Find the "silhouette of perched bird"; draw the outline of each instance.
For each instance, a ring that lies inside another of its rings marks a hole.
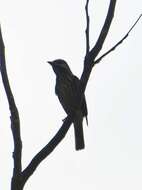
[[[55,92],[58,97],[59,100],[65,111],[68,115],[71,114],[75,115],[74,116],[73,122],[74,126],[75,138],[75,146],[76,150],[79,150],[84,148],[85,146],[84,141],[83,124],[82,126],[83,118],[84,117],[86,117],[86,121],[88,125],[87,115],[88,115],[86,102],[84,93],[80,101],[79,91],[80,81],[71,71],[68,65],[65,61],[61,59],[58,59],[53,61],[48,61],[48,62],[52,67],[56,75],[56,81]]]

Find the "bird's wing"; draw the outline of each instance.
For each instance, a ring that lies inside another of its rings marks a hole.
[[[81,105],[81,109],[83,116],[87,117],[86,118],[86,122],[88,126],[88,117],[87,119],[88,112],[86,100],[84,93],[83,95]],[[74,84],[75,88],[76,94],[77,97],[76,98],[78,102],[81,100],[77,99],[80,98],[78,94],[79,94],[79,89],[80,81],[75,75],[74,78],[74,82],[75,86]]]

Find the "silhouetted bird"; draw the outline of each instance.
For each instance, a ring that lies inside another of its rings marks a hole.
[[[75,140],[75,144],[76,150],[78,150],[83,149],[85,145],[84,142],[84,138],[82,122],[83,122],[83,117],[86,117],[86,121],[88,125],[87,116],[87,107],[85,97],[85,96],[83,93],[82,101],[80,101],[79,90],[79,86],[80,82],[78,78],[72,73],[68,65],[65,61],[61,59],[57,59],[57,60],[48,62],[52,67],[56,75],[56,81],[55,92],[58,97],[60,102],[64,109],[67,114],[72,114],[73,112],[74,118],[73,122],[74,124]],[[80,102],[80,107],[79,105]]]

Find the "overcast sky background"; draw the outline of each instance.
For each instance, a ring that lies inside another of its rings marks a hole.
[[[93,69],[86,91],[88,110],[89,127],[87,127],[84,120],[85,141],[86,147],[83,151],[76,152],[74,146],[74,138],[73,127],[71,127],[65,138],[48,158],[43,161],[25,186],[24,190],[38,190],[42,188],[56,190],[56,189],[69,190],[75,189],[90,190],[131,190],[142,190],[142,119],[141,115],[142,111],[142,57],[141,53],[142,47],[142,21],[140,21],[131,33],[127,40]],[[7,66],[8,73],[12,90],[19,110],[21,121],[21,130],[23,145],[23,167],[24,169],[33,157],[55,134],[62,124],[62,120],[66,115],[54,94],[55,76],[51,68],[45,61],[60,58],[66,59],[75,75],[80,76],[82,71],[85,52],[85,32],[86,24],[84,7],[86,0],[45,0],[11,0],[0,0],[0,21],[5,45]],[[10,179],[12,175],[13,163],[12,157],[13,143],[10,127],[10,115],[6,98],[1,79],[0,80],[0,189],[6,190],[10,188]],[[118,0],[115,15],[111,28],[103,49],[102,54],[122,38],[142,12],[142,1]],[[90,0],[90,31],[91,47],[93,46],[98,36],[106,15],[109,2],[109,0]]]

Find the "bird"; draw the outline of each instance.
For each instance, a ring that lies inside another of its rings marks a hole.
[[[57,59],[53,61],[48,61],[48,63],[52,66],[53,70],[54,71],[56,76],[55,93],[57,95],[60,102],[67,115],[72,114],[73,114],[74,133],[75,135],[75,148],[76,150],[80,150],[85,148],[84,138],[83,125],[83,119],[85,116],[87,125],[88,125],[88,121],[87,117],[88,113],[86,99],[84,94],[80,97],[79,95],[80,81],[77,76],[74,75],[71,70],[66,61],[62,59]]]

